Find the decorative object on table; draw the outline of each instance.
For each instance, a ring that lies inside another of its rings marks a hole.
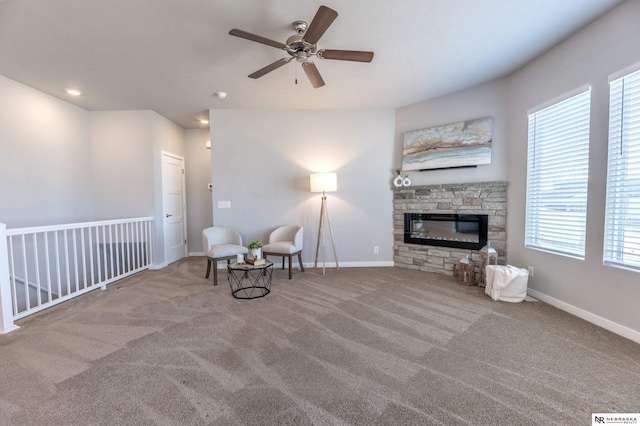
[[[207,269],[205,278],[209,277],[211,268],[213,263],[214,277],[214,286],[217,285],[217,263],[221,260],[227,260],[228,265],[231,259],[237,259],[237,255],[243,255],[248,253],[247,248],[242,245],[242,239],[239,233],[231,228],[219,227],[211,227],[202,230],[203,250],[207,259]]]
[[[263,245],[260,241],[256,240],[253,240],[248,246],[248,248],[253,259],[261,259],[262,257],[262,249]]]
[[[486,245],[480,249],[479,253],[480,255],[480,280],[478,285],[481,287],[486,287],[487,280],[486,277],[486,269],[487,265],[497,265],[498,259],[498,254],[495,248],[494,249],[489,240]]]
[[[459,261],[458,270],[458,283],[465,284],[469,286],[474,285],[475,267],[475,262],[472,260],[470,255],[468,255]]]
[[[263,264],[259,265],[243,264],[235,264],[227,266],[228,274],[228,282],[233,296],[238,299],[253,299],[266,296],[270,291],[272,279],[273,263],[267,260]]]
[[[335,244],[331,222],[328,211],[327,206],[326,192],[335,192],[337,189],[337,177],[336,173],[315,173],[310,175],[310,192],[322,192],[322,198],[318,234],[318,238],[316,250],[314,268],[317,269],[318,257],[321,243],[322,241],[322,248],[323,276],[325,273],[325,248],[324,227],[325,217],[328,222],[329,226],[331,240],[336,264],[336,269],[339,270],[339,264]]]
[[[463,167],[474,167],[478,165],[491,164],[493,117],[489,117],[437,126],[404,133],[402,170],[424,170]]]
[[[305,272],[301,257],[301,253],[303,246],[303,227],[300,225],[286,225],[278,228],[271,232],[269,239],[269,243],[263,247],[263,254],[265,258],[269,255],[282,257],[282,267],[284,270],[285,258],[288,258],[289,279],[292,279],[292,265],[293,257],[297,256],[301,272]]]
[[[401,169],[396,169],[397,176],[393,179],[393,185],[396,187],[402,187],[403,185],[403,178],[401,175]]]
[[[410,179],[408,174],[406,174],[404,179],[402,181],[402,186],[407,187],[409,187],[411,184],[412,183]]]
[[[252,256],[248,256],[244,263],[249,265],[260,266],[266,264],[266,259],[264,258],[253,258]]]

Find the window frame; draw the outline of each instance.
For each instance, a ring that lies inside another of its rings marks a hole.
[[[640,63],[620,71],[609,77],[609,126],[607,160],[605,218],[604,224],[603,265],[640,272],[640,194],[636,198],[632,195],[640,192],[640,171],[637,166],[633,169],[636,160],[640,163]]]
[[[591,124],[591,86],[585,85],[561,96],[555,98],[527,112],[528,124],[526,191],[525,208],[525,247],[568,257],[584,260],[586,255],[586,226],[588,191]],[[567,171],[575,172],[579,177],[567,173]]]

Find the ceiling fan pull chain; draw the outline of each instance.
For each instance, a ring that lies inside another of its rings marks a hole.
[[[297,73],[297,66],[298,66],[297,62],[294,63],[295,75],[295,82],[296,86],[298,84]]]

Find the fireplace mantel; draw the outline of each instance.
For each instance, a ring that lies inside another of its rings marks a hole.
[[[497,182],[465,183],[401,187],[394,189],[394,266],[452,275],[460,259],[470,254],[475,261],[479,262],[479,252],[475,250],[404,243],[404,213],[457,214],[471,214],[488,215],[488,239],[498,252],[499,263],[504,264],[506,260],[506,222],[507,182],[499,181]]]

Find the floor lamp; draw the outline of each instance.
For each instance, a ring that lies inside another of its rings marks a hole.
[[[323,276],[325,273],[325,250],[324,227],[325,217],[329,226],[330,234],[335,260],[337,270],[339,270],[339,266],[331,222],[327,208],[326,192],[335,192],[337,189],[337,177],[336,173],[316,173],[310,175],[310,192],[322,192],[322,199],[319,224],[317,245],[316,250],[314,268],[317,269],[319,251],[320,249],[320,244],[322,241],[322,250]]]

